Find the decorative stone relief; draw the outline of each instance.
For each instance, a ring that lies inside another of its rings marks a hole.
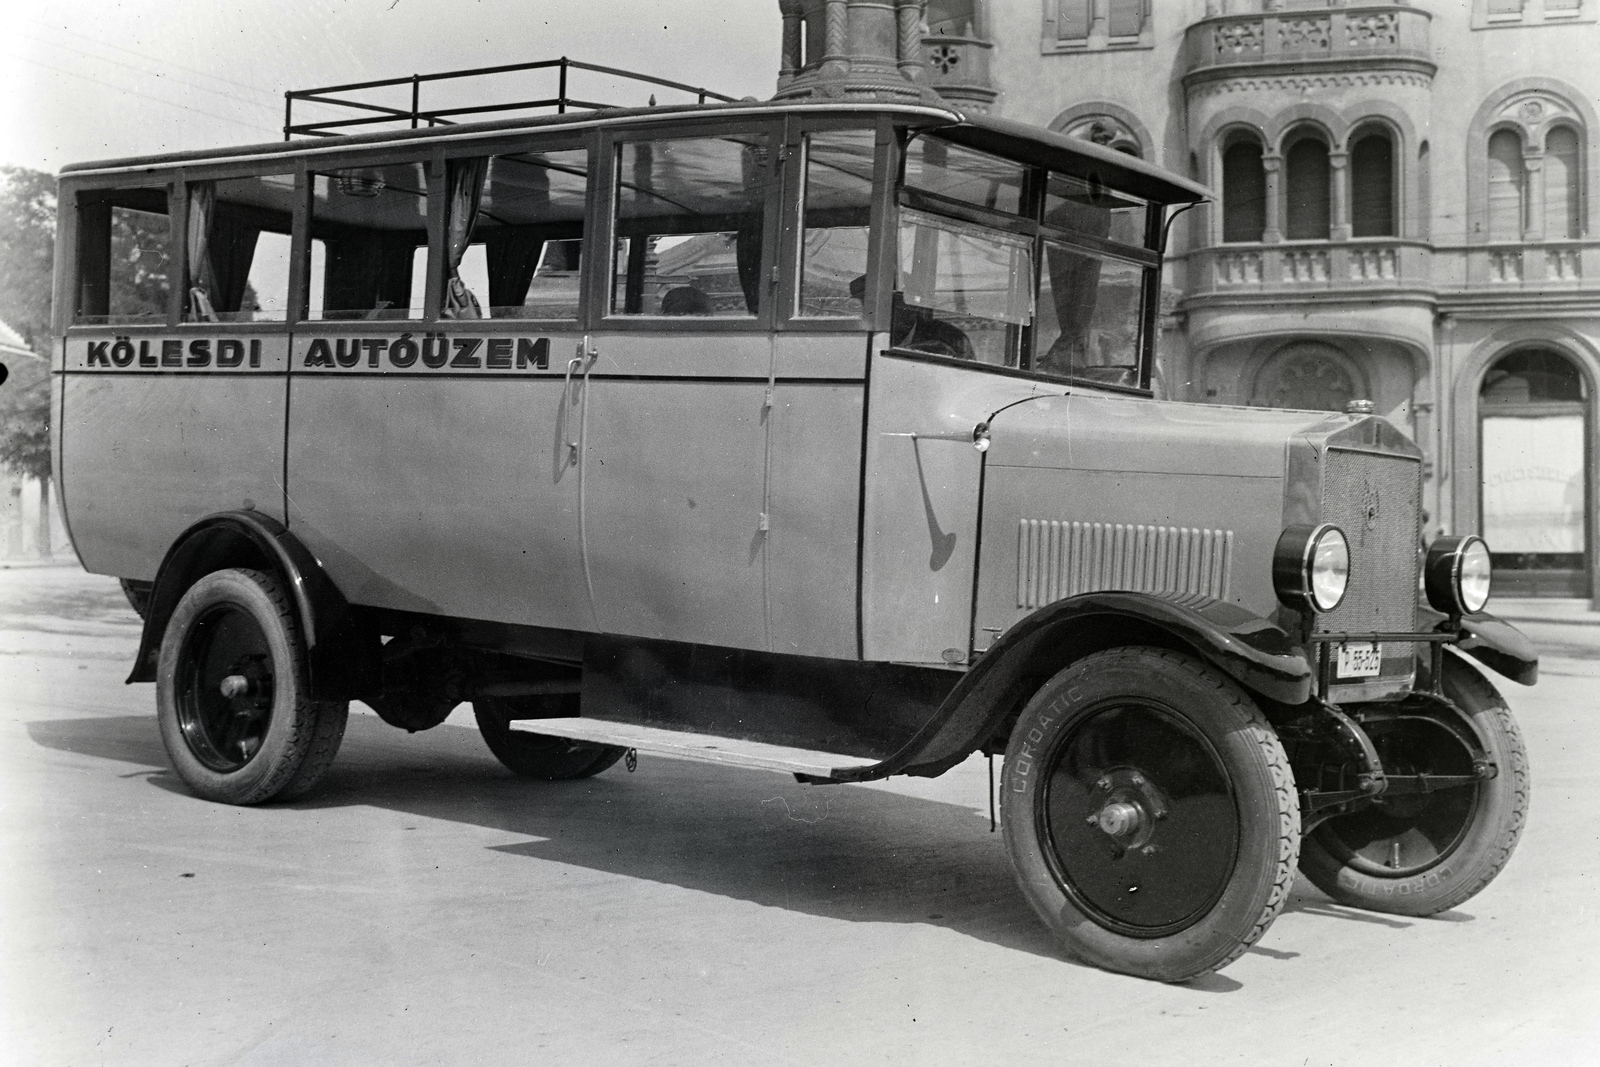
[[[1264,23],[1258,22],[1236,22],[1220,24],[1215,27],[1213,33],[1214,54],[1224,59],[1244,55],[1256,56],[1262,54],[1263,48]]]
[[[1142,147],[1136,134],[1123,122],[1111,116],[1099,114],[1080,117],[1062,130],[1065,135],[1082,139],[1136,156],[1142,156]]]
[[[1425,74],[1409,71],[1392,71],[1375,73],[1334,73],[1305,76],[1296,75],[1282,76],[1228,78],[1199,82],[1190,88],[1190,95],[1195,98],[1238,92],[1266,92],[1273,93],[1294,92],[1306,95],[1321,91],[1341,88],[1406,86],[1427,89],[1431,83],[1431,78]]]
[[[1390,12],[1359,16],[1346,16],[1347,44],[1352,47],[1369,47],[1392,46],[1398,44],[1398,16]]]
[[[1540,90],[1531,90],[1514,96],[1507,100],[1498,113],[1495,121],[1510,121],[1531,130],[1557,119],[1578,120],[1578,116],[1570,104],[1554,95]]]
[[[1302,342],[1289,345],[1270,358],[1257,373],[1249,401],[1252,406],[1309,410],[1344,411],[1348,403],[1362,395],[1345,356],[1331,345],[1317,342]]]
[[[1279,23],[1279,38],[1281,51],[1289,52],[1327,52],[1330,47],[1330,20],[1326,18],[1306,18],[1302,19],[1285,19]]]

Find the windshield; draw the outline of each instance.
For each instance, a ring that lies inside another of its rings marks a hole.
[[[908,144],[901,187],[898,260],[890,345],[906,350],[1121,387],[1146,388],[1149,380],[1146,339],[1148,294],[1155,292],[1159,256],[1150,248],[1150,218],[1160,207],[1110,188],[1096,179],[1045,171],[923,135]]]

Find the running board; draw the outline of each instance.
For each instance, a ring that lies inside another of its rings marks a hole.
[[[715,735],[694,733],[584,717],[515,719],[508,725],[516,730],[624,747],[639,751],[730,766],[764,769],[829,779],[837,770],[873,767],[881,761],[875,759],[733,739]]]

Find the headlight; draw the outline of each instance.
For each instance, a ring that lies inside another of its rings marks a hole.
[[[1489,600],[1492,568],[1490,552],[1485,542],[1476,535],[1439,537],[1428,548],[1425,565],[1425,589],[1429,603],[1437,610],[1449,615],[1470,614],[1481,612]]]
[[[1331,524],[1322,524],[1314,527],[1304,525],[1290,526],[1281,534],[1274,553],[1273,568],[1274,587],[1280,601],[1297,610],[1324,613],[1334,610],[1343,599],[1349,582],[1350,560],[1347,540],[1339,528]]]

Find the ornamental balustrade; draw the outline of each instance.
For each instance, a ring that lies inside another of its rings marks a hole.
[[[1214,14],[1189,26],[1186,32],[1187,80],[1248,73],[1249,68],[1282,64],[1329,63],[1344,66],[1399,65],[1430,78],[1435,67],[1429,58],[1429,12],[1390,4],[1368,4],[1323,9],[1264,11],[1241,14]]]

